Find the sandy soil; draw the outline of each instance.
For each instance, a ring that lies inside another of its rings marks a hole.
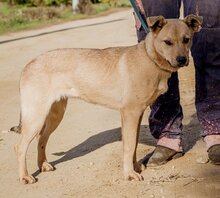
[[[13,149],[13,145],[18,141],[19,135],[6,132],[10,127],[16,125],[19,119],[19,91],[18,84],[20,73],[25,64],[38,55],[51,49],[67,47],[83,47],[101,48],[113,46],[131,45],[136,43],[136,37],[132,12],[129,10],[98,18],[77,21],[38,30],[10,34],[0,37],[0,154],[0,197],[4,198],[17,197],[49,197],[58,198],[77,197],[81,198],[86,197],[95,198],[99,197],[136,198],[215,198],[220,197],[220,167],[207,163],[203,164],[197,162],[206,160],[207,155],[204,144],[201,140],[197,141],[201,130],[195,114],[194,99],[194,69],[192,64],[187,68],[180,71],[181,98],[184,111],[184,147],[187,152],[184,157],[170,162],[166,165],[155,168],[148,168],[142,172],[145,180],[141,182],[131,181],[124,181],[122,173],[122,147],[120,129],[120,118],[119,113],[105,108],[93,105],[77,100],[70,100],[65,118],[57,130],[51,137],[47,148],[48,158],[57,169],[53,172],[39,174],[36,161],[37,154],[36,141],[33,141],[27,155],[29,171],[40,180],[34,185],[23,185],[18,182],[18,168]],[[155,143],[149,132],[147,118],[150,110],[147,110],[142,123],[138,152],[138,159],[142,159],[147,154],[153,151]]]

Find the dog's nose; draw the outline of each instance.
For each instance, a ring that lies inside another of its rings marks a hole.
[[[179,66],[183,66],[187,61],[187,58],[184,56],[177,56],[176,60],[179,64]]]

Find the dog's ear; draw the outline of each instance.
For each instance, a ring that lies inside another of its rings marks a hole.
[[[147,22],[149,29],[153,32],[155,32],[160,31],[167,22],[165,18],[162,16],[154,16],[150,17],[147,17]]]
[[[187,16],[184,18],[184,21],[190,29],[194,32],[199,32],[201,30],[201,26],[203,21],[203,17],[202,16],[198,16],[191,14]]]

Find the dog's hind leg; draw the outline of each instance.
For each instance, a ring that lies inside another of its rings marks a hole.
[[[46,145],[48,141],[49,137],[53,131],[57,128],[63,118],[67,103],[67,98],[62,98],[61,100],[57,102],[57,101],[53,103],[49,112],[46,119],[45,124],[43,128],[38,137],[38,165],[39,169],[41,172],[48,171],[53,171],[54,169],[54,167],[50,164],[47,161],[45,150],[46,149]]]
[[[121,110],[122,124],[122,129],[123,149],[123,158],[124,174],[126,179],[130,180],[134,179],[137,180],[141,180],[143,179],[141,175],[134,170],[134,163],[133,161],[136,157],[136,153],[135,155],[137,145],[138,135],[138,131],[140,122],[143,112],[141,108],[136,107],[135,110],[127,109],[125,109]]]
[[[36,182],[35,178],[28,174],[27,166],[26,161],[26,155],[29,145],[36,135],[40,132],[44,125],[46,118],[48,112],[50,108],[50,104],[48,103],[40,103],[36,100],[30,100],[30,98],[26,99],[25,97],[21,98],[26,101],[23,101],[22,114],[21,138],[19,142],[15,147],[15,149],[19,165],[19,176],[20,182],[24,183],[25,184],[35,183]]]

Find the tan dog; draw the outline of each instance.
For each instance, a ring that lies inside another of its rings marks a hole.
[[[50,171],[55,169],[47,162],[45,151],[46,145],[51,133],[57,128],[63,117],[66,107],[68,97],[72,97],[79,98],[91,103],[98,104],[120,111],[122,122],[123,150],[123,167],[125,178],[129,179],[142,180],[141,174],[135,172],[140,170],[137,165],[136,158],[136,150],[138,139],[138,132],[142,117],[146,107],[153,103],[157,97],[167,90],[167,81],[172,72],[176,72],[178,68],[187,65],[189,60],[188,56],[193,34],[198,31],[202,22],[201,17],[190,15],[183,20],[175,19],[166,20],[161,16],[147,18],[148,25],[151,31],[143,42],[133,46],[102,49],[60,49],[48,52],[38,57],[32,61],[25,67],[21,76],[20,84],[21,106],[21,140],[15,147],[16,152],[19,164],[19,173],[20,181],[26,183],[33,183],[37,180],[28,174],[26,163],[26,153],[29,145],[33,138],[38,135],[38,166],[41,171]]]

